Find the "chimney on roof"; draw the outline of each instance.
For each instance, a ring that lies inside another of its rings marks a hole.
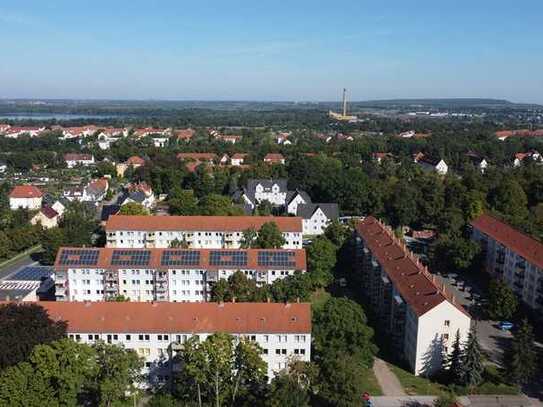
[[[271,300],[269,296],[267,298],[267,303],[271,303]]]
[[[296,299],[296,303],[300,303],[300,299],[298,296]]]
[[[235,303],[236,302],[236,298],[235,295],[232,299],[232,303]]]

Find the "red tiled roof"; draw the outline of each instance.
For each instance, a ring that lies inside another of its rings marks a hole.
[[[145,160],[142,158],[138,156],[131,156],[126,160],[125,164],[130,165],[137,165],[142,166],[145,164]]]
[[[541,269],[543,269],[543,243],[530,236],[525,234],[496,218],[488,214],[484,214],[479,217],[471,221],[471,225],[476,229],[492,238],[513,251]]]
[[[188,252],[198,252],[200,256],[198,264],[177,266],[171,266],[171,268],[184,269],[189,269],[196,268],[205,270],[230,269],[272,270],[289,269],[306,271],[306,254],[304,249],[236,249],[235,252],[243,252],[247,253],[247,265],[242,267],[238,266],[213,265],[210,261],[211,252],[222,252],[221,260],[228,261],[231,257],[232,249],[172,249],[152,248],[150,249],[130,249],[131,252],[140,252],[145,251],[150,252],[150,259],[146,268],[169,268],[162,265],[162,255],[166,250],[173,254],[169,257],[174,258],[178,255]],[[113,251],[125,249],[107,248],[79,248],[63,247],[58,250],[54,268],[60,269],[65,268],[101,268],[112,269],[125,268],[126,266],[111,265]],[[293,253],[294,266],[285,267],[279,266],[262,266],[258,264],[258,253],[261,252]],[[70,266],[63,266],[60,261],[63,251],[77,249],[78,251],[99,252],[97,264],[91,266],[78,264],[79,255],[74,255],[70,257]]]
[[[38,302],[54,321],[68,321],[68,333],[164,333],[212,333],[216,332],[239,333],[311,333],[311,306],[307,303],[210,303],[146,302],[57,302]]]
[[[452,303],[461,311],[467,315],[467,313],[449,293],[444,292],[443,288],[439,286],[435,278],[401,242],[396,238],[391,230],[375,218],[370,216],[357,224],[356,228],[358,233],[401,295],[417,315],[421,316],[443,302],[448,301]]]
[[[209,160],[209,161],[213,160],[217,158],[217,155],[214,153],[178,153],[177,156],[178,159],[183,160],[189,159],[196,160]]]
[[[241,159],[245,158],[248,154],[244,153],[236,153],[232,155],[231,159]]]
[[[515,136],[518,137],[542,137],[543,135],[543,129],[530,130],[528,129],[518,129],[516,130],[507,130],[497,131],[495,134],[497,138],[506,138]]]
[[[188,129],[175,130],[175,136],[180,140],[190,140],[194,136],[195,132],[196,131],[190,128]]]
[[[12,198],[38,198],[43,196],[43,192],[37,187],[33,185],[22,185],[18,186],[15,186],[8,197]]]
[[[67,161],[91,161],[92,159],[92,155],[88,154],[70,153],[66,153],[68,154],[64,154],[64,160]]]
[[[52,208],[48,206],[45,206],[41,208],[41,213],[48,218],[51,219],[56,218],[54,217],[58,216],[58,212],[56,211]]]
[[[242,231],[252,227],[258,230],[265,222],[275,222],[282,232],[302,232],[302,218],[298,217],[249,216],[144,216],[117,215],[110,217],[106,225],[106,231],[121,230],[171,231],[180,230],[207,231]]]
[[[279,162],[283,160],[284,160],[284,156],[282,154],[276,153],[269,153],[264,157],[264,161]]]

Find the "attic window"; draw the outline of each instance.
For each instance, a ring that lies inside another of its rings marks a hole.
[[[297,321],[297,317],[296,316],[292,316],[294,317],[291,317],[291,322],[296,322]]]

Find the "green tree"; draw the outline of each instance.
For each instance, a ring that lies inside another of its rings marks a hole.
[[[210,216],[228,216],[243,215],[243,211],[241,207],[234,205],[230,197],[220,195],[216,194],[210,194],[203,197],[199,202],[200,210],[201,215]]]
[[[240,242],[240,248],[245,249],[253,248],[256,244],[256,242],[258,237],[258,233],[254,228],[250,228],[243,231],[242,238]]]
[[[444,393],[440,395],[434,400],[433,406],[436,407],[450,407],[455,405],[456,401],[456,397],[454,394],[450,393]]]
[[[195,196],[193,190],[189,190],[173,189],[168,197],[168,201],[169,213],[172,215],[177,215],[186,216],[197,215],[199,211],[198,204],[198,200]]]
[[[363,388],[363,379],[365,372],[361,365],[353,361],[351,355],[342,352],[327,356],[320,363],[319,389],[318,398],[324,402],[323,405],[342,407],[356,407],[361,405],[361,392]]]
[[[433,269],[445,272],[452,272],[465,271],[471,266],[473,261],[480,250],[479,245],[472,241],[461,237],[450,237],[446,235],[442,235],[431,245],[431,260]]]
[[[317,357],[321,358],[341,353],[349,355],[352,362],[357,362],[361,367],[370,368],[373,364],[373,357],[377,350],[375,346],[372,342],[373,334],[373,330],[367,326],[367,320],[362,307],[353,301],[345,298],[330,298],[322,308],[314,312],[313,323],[313,346]]]
[[[519,182],[513,179],[508,179],[498,184],[489,194],[490,205],[496,210],[502,213],[511,221],[518,224],[524,221],[528,216],[529,212],[527,207],[528,201],[526,194]]]
[[[318,392],[316,388],[318,381],[318,369],[316,365],[312,363],[293,359],[289,363],[287,368],[278,372],[273,379],[271,383],[266,405],[270,407],[303,407],[310,406],[311,396]]]
[[[307,254],[307,267],[315,286],[320,287],[325,287],[333,281],[333,269],[336,263],[336,256],[337,248],[329,239],[324,236],[317,236],[306,250]]]
[[[537,371],[538,362],[537,361],[537,352],[534,343],[535,338],[531,327],[525,318],[519,328],[513,335],[513,340],[510,349],[505,354],[504,366],[507,366],[507,374],[513,383],[520,384],[524,384],[534,377]]]
[[[223,301],[227,302],[235,300],[239,302],[254,302],[258,300],[259,289],[258,288],[256,282],[253,278],[248,278],[244,272],[238,270],[227,279],[219,279],[214,285],[212,289],[212,299],[215,301]]]
[[[275,222],[271,221],[263,224],[260,229],[255,243],[256,247],[263,249],[273,249],[280,248],[287,242],[284,238],[282,233]]]
[[[511,288],[503,281],[498,279],[493,279],[489,285],[489,291],[487,312],[490,317],[495,320],[499,320],[503,319],[508,320],[514,315],[518,307],[518,300]]]
[[[257,216],[268,216],[272,215],[273,210],[273,206],[272,205],[269,201],[265,200],[264,200],[257,205],[254,211],[254,215]]]
[[[42,405],[53,406],[73,406],[78,405],[79,400],[84,391],[85,386],[96,372],[96,363],[93,350],[89,346],[76,343],[66,338],[49,344],[36,345],[28,360],[4,370],[0,376],[0,405],[6,405],[17,407],[38,406]]]
[[[350,236],[352,231],[346,226],[342,224],[337,220],[333,220],[326,228],[323,235],[337,247],[341,247]]]
[[[55,261],[57,253],[60,247],[65,246],[65,236],[62,229],[55,227],[44,231],[42,239],[42,249],[43,249],[41,261],[44,264],[52,265]]]
[[[211,334],[204,342],[199,342],[194,339],[187,341],[176,357],[183,368],[174,375],[174,393],[180,398],[186,400],[198,400],[200,405],[207,403],[211,405],[220,406],[228,404],[232,406],[245,404],[249,399],[254,401],[266,384],[266,363],[260,358],[261,350],[254,342],[242,339],[236,344],[232,335],[221,333]]]
[[[460,338],[460,334],[459,330],[457,330],[451,353],[446,358],[446,367],[447,371],[446,373],[448,378],[451,383],[461,384],[463,372],[462,361],[462,352]]]
[[[462,384],[471,388],[478,386],[482,381],[482,376],[484,369],[480,345],[478,341],[476,329],[474,326],[468,336],[467,342],[464,347],[462,362],[463,369],[462,376]]]
[[[106,344],[102,342],[98,342],[92,347],[96,353],[96,361],[99,368],[90,386],[90,392],[94,405],[102,407],[110,407],[115,402],[126,400],[136,391],[138,382],[141,382],[140,372],[143,367],[143,362],[133,350],[127,350],[119,346]]]
[[[119,214],[124,215],[131,215],[135,216],[140,215],[149,215],[149,213],[148,209],[143,206],[142,204],[135,202],[129,202],[128,204],[122,205]]]
[[[66,323],[62,321],[54,321],[50,319],[47,313],[41,306],[34,304],[19,304],[9,303],[0,305],[0,370],[26,360],[36,345],[49,343],[64,337],[66,333]]]

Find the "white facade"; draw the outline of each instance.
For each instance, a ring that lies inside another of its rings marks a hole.
[[[327,226],[329,225],[330,221],[321,209],[322,208],[318,208],[312,215],[309,219],[303,219],[302,223],[303,225],[303,235],[319,235],[323,234]]]
[[[144,359],[145,364],[142,373],[147,376],[150,383],[156,383],[167,382],[171,377],[172,369],[180,368],[172,364],[171,358],[176,351],[171,348],[179,348],[186,341],[196,335],[200,341],[204,341],[212,333],[174,332],[166,331],[162,334],[152,333],[112,333],[94,332],[76,333],[68,331],[68,337],[80,343],[92,344],[98,341],[103,341],[107,343],[121,345],[125,348],[133,350]],[[267,366],[267,375],[270,380],[274,377],[276,373],[286,368],[291,358],[297,358],[302,361],[311,361],[311,333],[300,333],[296,334],[270,333],[263,334],[254,332],[254,334],[232,334],[238,338],[243,337],[255,342],[263,349],[261,356]]]
[[[534,310],[543,310],[543,267],[524,257],[512,247],[500,242],[491,236],[478,229],[474,224],[472,235],[472,240],[479,243],[485,256],[485,268],[490,275],[505,282],[522,301],[524,303]],[[515,231],[506,234],[511,237],[512,242],[516,244],[521,241],[513,238]],[[543,253],[543,245],[538,242],[535,244],[540,246],[539,252],[534,251],[534,254],[539,253]],[[525,250],[532,250],[527,247],[532,247],[527,245]],[[543,257],[540,257],[540,263],[543,262]],[[530,239],[524,235],[524,239]]]
[[[395,236],[392,231],[372,217],[368,217],[357,226],[357,252],[355,260],[361,277],[360,281],[368,302],[377,316],[382,331],[387,336],[394,351],[406,360],[415,375],[431,375],[441,368],[443,355],[451,352],[456,333],[459,332],[461,344],[466,341],[470,330],[471,322],[470,317],[449,293],[445,293],[432,276]]]
[[[287,191],[281,191],[279,184],[273,184],[270,189],[265,187],[261,184],[257,184],[255,188],[255,198],[257,202],[269,201],[273,205],[280,206],[285,205]]]
[[[287,213],[294,215],[296,215],[297,211],[298,205],[302,204],[311,203],[306,201],[300,193],[296,193],[296,194],[287,205]],[[305,230],[304,233],[305,235]]]
[[[292,359],[311,361],[311,327],[310,304],[243,303],[199,304],[147,303],[120,303],[112,302],[90,303],[72,303],[40,302],[53,319],[67,321],[67,336],[77,342],[91,344],[100,341],[121,346],[135,351],[145,362],[142,373],[146,375],[146,383],[168,382],[173,372],[183,367],[173,363],[173,358],[187,340],[195,336],[200,343],[213,333],[222,332],[230,334],[237,340],[242,338],[257,343],[262,349],[261,358],[266,362],[268,379],[271,380],[277,372],[285,368]],[[258,328],[252,321],[261,321]],[[207,320],[202,324],[201,318]]]
[[[41,208],[42,202],[42,197],[24,198],[17,198],[9,197],[10,207],[11,210],[16,210],[20,208],[32,210],[37,210]]]
[[[92,156],[88,159],[72,159],[66,160],[67,169],[68,168],[73,168],[79,165],[85,166],[92,165],[95,163],[94,157]]]
[[[187,242],[190,248],[216,248],[240,248],[243,236],[243,229],[235,232],[215,231],[147,231],[107,230],[107,247],[126,248],[166,248],[170,247],[173,241]],[[298,232],[282,232],[286,242],[282,249],[297,249],[302,248],[302,231]]]

